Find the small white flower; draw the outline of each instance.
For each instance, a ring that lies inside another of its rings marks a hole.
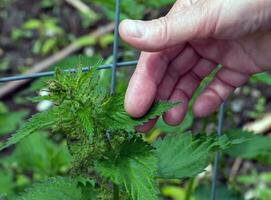
[[[37,110],[39,111],[43,111],[49,109],[53,104],[53,102],[51,101],[46,100],[39,102],[37,105]]]
[[[49,95],[49,91],[45,88],[45,89],[40,90],[39,95],[42,96],[48,96]]]
[[[53,104],[53,102],[48,100],[44,100],[40,102],[37,104],[37,110],[39,111],[43,111],[49,109]],[[46,88],[41,90],[40,89],[39,95],[42,96],[48,96],[49,94],[48,90]]]

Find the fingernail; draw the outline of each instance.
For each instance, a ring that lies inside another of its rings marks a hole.
[[[136,20],[125,20],[124,25],[125,23],[126,33],[127,35],[131,37],[134,37],[139,38],[143,36],[145,27],[142,21]]]

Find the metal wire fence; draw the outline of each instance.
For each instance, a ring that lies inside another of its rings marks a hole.
[[[115,15],[114,39],[113,48],[113,60],[112,64],[108,64],[99,66],[99,70],[107,69],[111,69],[112,70],[111,79],[111,95],[114,95],[115,91],[116,81],[116,76],[117,68],[136,66],[138,62],[137,60],[124,62],[118,62],[119,39],[118,28],[118,26],[120,18],[120,0],[116,0]],[[43,77],[53,76],[54,75],[54,71],[45,71],[47,72],[35,73],[36,74],[16,75],[12,76],[0,77],[0,83],[29,79],[33,79]],[[216,193],[217,181],[219,174],[219,166],[220,154],[218,151],[215,155],[214,162],[213,174],[212,179],[211,194],[210,199],[212,200],[216,200]],[[218,114],[217,131],[217,137],[220,137],[222,133],[223,124],[224,120],[224,109],[225,105],[224,103],[220,106]],[[67,72],[73,72],[77,70],[75,69],[68,69],[63,71]],[[89,67],[85,67],[81,70],[85,72],[89,70]]]

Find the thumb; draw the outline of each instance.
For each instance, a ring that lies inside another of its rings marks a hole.
[[[207,19],[208,18],[207,13],[207,7],[202,4],[202,6],[194,5],[186,9],[184,9],[170,13],[166,16],[161,18],[149,21],[131,20],[123,20],[119,27],[121,38],[134,47],[144,51],[156,51],[171,47],[183,42],[186,42],[195,39],[201,38],[208,35],[211,31],[210,30],[211,28]]]

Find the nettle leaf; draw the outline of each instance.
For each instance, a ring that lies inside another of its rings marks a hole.
[[[81,126],[85,129],[86,133],[90,136],[92,136],[94,132],[94,128],[90,118],[90,114],[91,112],[87,109],[83,110],[79,111],[81,112],[77,112],[79,120],[80,120],[81,124]]]
[[[94,198],[84,198],[84,196],[82,188],[78,185],[78,181],[76,178],[66,177],[55,177],[39,183],[34,184],[31,188],[29,188],[23,193],[18,197],[14,198],[17,200],[56,200],[60,199],[71,200],[90,200]]]
[[[158,190],[154,179],[156,175],[157,160],[153,152],[153,148],[148,144],[141,140],[143,139],[136,138],[138,139],[132,139],[122,144],[119,150],[119,155],[114,158],[115,154],[107,160],[103,160],[96,163],[95,168],[100,175],[108,178],[115,183],[123,187],[133,200],[156,200]]]
[[[57,113],[55,109],[50,109],[52,110],[45,111],[32,116],[32,118],[18,131],[9,138],[5,144],[0,145],[0,151],[10,146],[19,142],[26,137],[38,130],[46,128],[50,128],[55,122],[55,120],[57,117]]]
[[[226,150],[226,153],[232,156],[239,157],[246,159],[258,159],[258,158],[267,156],[270,157],[271,151],[271,138],[267,136],[259,135],[257,135],[251,132],[246,131],[239,129],[230,129],[232,130],[227,130],[225,133],[228,137],[232,139],[239,138],[243,138],[247,139],[241,144],[232,145],[232,147]]]
[[[191,133],[185,133],[181,134],[172,134],[168,135],[163,139],[158,140],[153,144],[156,149],[155,153],[158,159],[158,177],[171,179],[176,178],[182,178],[193,177],[200,173],[204,171],[208,164],[210,156],[210,152],[217,147],[225,147],[227,143],[225,136],[219,140],[215,140],[214,137],[209,136],[203,137],[193,137]]]
[[[179,104],[181,102],[157,102],[156,104],[155,102],[145,116],[141,117],[143,118],[134,119],[138,124],[136,125],[140,125],[150,120],[151,119],[153,119],[167,111],[172,108]]]
[[[164,112],[177,105],[179,103],[165,102],[160,102],[154,103],[154,104],[150,109],[146,115],[141,118],[133,118],[130,116],[128,114],[124,109],[124,95],[120,94],[121,95],[116,95],[111,97],[109,97],[108,101],[107,99],[103,105],[103,109],[104,111],[100,117],[99,118],[106,129],[108,129],[112,131],[119,130],[125,130],[129,132],[130,132],[134,131],[134,127],[145,123],[152,119],[153,119],[163,114]]]
[[[16,163],[16,165],[20,166],[20,169],[24,169],[26,171],[30,171],[34,173],[38,173],[44,176],[50,176],[60,173],[58,172],[63,172],[63,169],[68,168],[70,164],[71,160],[67,147],[65,143],[57,144],[50,140],[45,132],[37,131],[21,141],[20,143],[16,145],[15,149],[12,153],[7,159],[9,164]]]

